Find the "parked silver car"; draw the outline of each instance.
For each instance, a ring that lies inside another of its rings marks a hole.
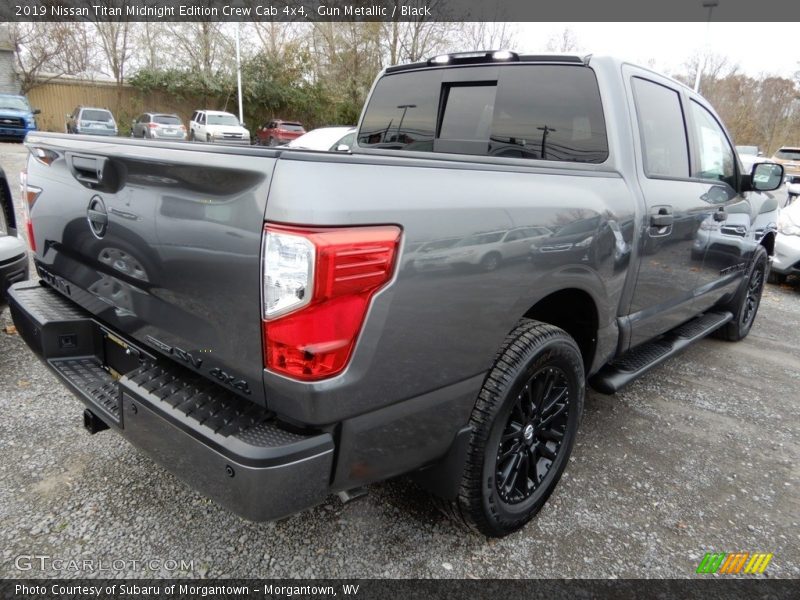
[[[174,114],[154,113],[143,113],[132,122],[131,131],[131,137],[137,138],[175,140],[185,140],[187,136],[186,129],[179,116]]]
[[[118,127],[113,115],[108,109],[77,106],[71,114],[66,115],[66,120],[65,127],[66,133],[110,136],[114,136],[118,135]]]

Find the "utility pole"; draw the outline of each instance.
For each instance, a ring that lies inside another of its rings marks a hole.
[[[243,123],[243,113],[242,92],[241,71],[240,48],[240,24],[237,20],[236,25],[236,33],[235,40],[236,60],[237,82],[239,118],[240,123]]]
[[[700,84],[702,71],[704,70],[710,51],[710,39],[709,37],[712,14],[714,8],[719,5],[719,0],[707,0],[702,3],[703,8],[708,8],[708,13],[705,36],[705,51],[702,62],[702,67],[699,58],[698,61],[697,71],[694,86],[694,91],[699,93]]]
[[[548,134],[558,131],[554,128],[550,128],[546,123],[543,127],[538,127],[537,130],[543,131],[541,146],[541,159],[546,159],[546,142]]]

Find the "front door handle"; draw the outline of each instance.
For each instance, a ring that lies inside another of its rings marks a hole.
[[[662,228],[667,227],[673,225],[674,221],[674,216],[670,213],[665,208],[661,208],[657,214],[652,214],[650,218],[650,223],[651,227]]]

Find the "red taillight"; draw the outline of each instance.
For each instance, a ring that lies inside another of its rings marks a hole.
[[[148,123],[147,127],[151,129],[154,129],[159,127],[159,124],[155,123]]]
[[[347,366],[373,296],[392,278],[401,231],[397,226],[376,226],[328,229],[290,227],[268,224],[265,229],[263,276],[264,307],[262,312],[265,368],[296,379],[309,381],[331,377],[339,373]]]
[[[33,226],[31,216],[31,211],[37,198],[41,193],[41,188],[29,185],[27,179],[27,173],[24,169],[20,174],[20,180],[27,234],[29,246],[35,254],[36,248]]]

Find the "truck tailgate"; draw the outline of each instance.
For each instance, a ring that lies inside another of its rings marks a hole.
[[[260,316],[260,252],[267,193],[276,155],[272,150],[94,139],[82,136],[43,134],[28,137],[26,144],[45,159],[29,158],[28,185],[42,190],[31,206],[37,265],[42,279],[92,313],[98,320],[207,377],[213,377],[238,394],[264,405]]]

